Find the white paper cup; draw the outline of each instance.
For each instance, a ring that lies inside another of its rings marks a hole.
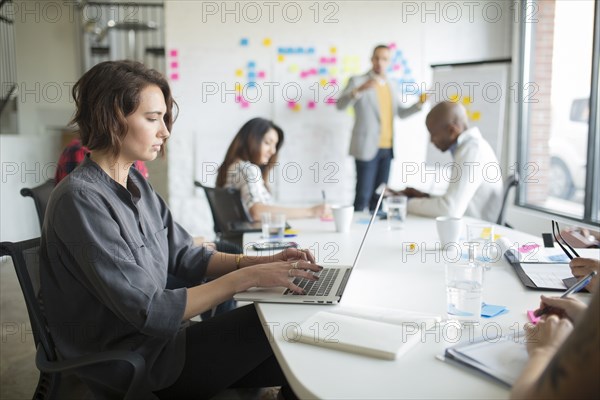
[[[331,208],[333,213],[336,229],[336,231],[341,233],[348,232],[350,229],[353,217],[354,211],[354,206],[332,206]]]
[[[461,218],[443,216],[436,218],[436,222],[437,230],[440,241],[442,248],[446,246],[451,243],[457,243],[461,233],[463,223]]]

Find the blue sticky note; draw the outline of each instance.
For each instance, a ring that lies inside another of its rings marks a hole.
[[[567,263],[570,261],[568,257],[564,254],[559,254],[555,255],[551,255],[547,258],[554,262],[563,263]]]
[[[484,303],[482,303],[482,305],[481,316],[485,318],[491,318],[497,316],[502,315],[508,312],[509,311],[506,307],[499,305],[492,305]]]
[[[240,41],[240,45],[243,46],[247,46],[249,44],[249,40],[246,38],[242,38]]]
[[[370,220],[371,219],[365,218],[357,220],[357,223],[360,224],[369,224]]]
[[[308,50],[309,55],[310,54],[313,54],[315,51],[316,50],[312,47],[311,46]]]
[[[251,69],[255,68],[255,62],[253,61],[249,61],[247,65],[248,68]]]

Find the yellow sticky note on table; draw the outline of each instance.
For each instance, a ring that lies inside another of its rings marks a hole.
[[[278,54],[278,62],[283,62],[285,60],[285,56],[280,54],[279,56]]]
[[[243,76],[243,71],[242,69],[238,69],[235,71],[235,75],[238,77],[239,77]]]
[[[267,47],[271,45],[272,42],[270,38],[265,38],[263,41],[263,45]]]
[[[489,239],[491,235],[491,228],[487,227],[489,228],[484,228],[482,229],[481,238],[484,239]]]
[[[476,121],[480,120],[481,116],[481,113],[478,111],[474,111],[471,115],[471,120]]]

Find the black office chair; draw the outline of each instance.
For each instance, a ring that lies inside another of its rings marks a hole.
[[[239,190],[231,188],[213,188],[205,186],[195,180],[194,186],[204,189],[213,216],[214,224],[214,230],[219,236],[240,244],[242,235],[238,232],[233,232],[230,228],[229,223],[238,221],[245,222],[252,222],[252,219],[246,210],[242,203]]]
[[[44,307],[40,294],[40,277],[39,270],[40,266],[39,257],[40,238],[13,243],[9,242],[0,242],[0,256],[11,256],[17,277],[23,293],[32,328],[36,350],[36,365],[40,372],[38,383],[33,396],[35,400],[44,399],[79,398],[90,394],[84,384],[74,376],[73,372],[81,368],[101,363],[111,362],[128,363],[132,368],[131,380],[125,399],[139,398],[142,383],[145,373],[145,359],[137,353],[126,351],[108,351],[65,360],[59,359],[43,313]]]
[[[45,212],[49,199],[50,195],[56,184],[54,179],[50,179],[40,185],[32,188],[25,188],[21,189],[20,194],[24,197],[31,197],[34,201],[35,206],[38,216],[40,228],[43,224]]]
[[[505,212],[508,198],[510,191],[513,187],[518,187],[519,183],[519,175],[515,171],[515,174],[509,176],[506,181],[504,185],[504,192],[501,209],[499,216],[497,220],[496,224],[506,226],[512,228],[505,220]]]

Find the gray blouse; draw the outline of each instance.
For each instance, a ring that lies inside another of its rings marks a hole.
[[[166,290],[167,274],[174,275],[192,285],[201,284],[212,252],[203,247],[193,247],[192,237],[175,221],[165,203],[138,171],[133,168],[129,172],[127,189],[115,182],[87,156],[81,165],[56,186],[51,196],[42,230],[41,265],[41,296],[52,336],[61,355],[67,358],[108,350],[128,350],[137,352],[145,358],[149,390],[156,390],[172,384],[180,374],[185,361],[185,328],[188,323],[182,322],[187,296],[187,288]],[[118,391],[122,390],[129,375],[126,371],[120,380],[113,367],[102,383]],[[103,376],[104,367],[89,368],[90,376]]]

